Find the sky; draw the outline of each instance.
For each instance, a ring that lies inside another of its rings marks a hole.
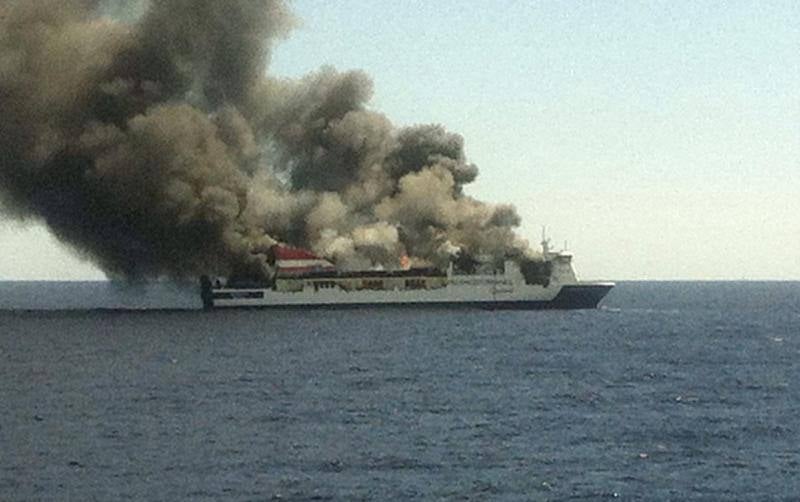
[[[800,3],[795,1],[736,2],[672,1],[577,2],[492,0],[387,1],[294,0],[299,26],[273,53],[270,74],[297,78],[324,65],[367,71],[376,84],[372,106],[400,125],[437,122],[464,136],[468,157],[482,169],[478,180],[467,187],[467,193],[485,201],[515,203],[523,220],[519,234],[538,244],[543,225],[556,246],[569,248],[582,279],[671,280],[763,279],[800,280],[800,38]],[[35,224],[24,225],[0,218],[0,280],[33,279],[49,280],[102,279],[105,275]]]

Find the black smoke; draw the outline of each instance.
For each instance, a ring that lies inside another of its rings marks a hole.
[[[5,213],[17,219],[44,222],[59,239],[90,257],[110,276],[130,278],[191,277],[204,273],[266,272],[265,251],[277,241],[308,247],[346,267],[397,266],[403,254],[419,263],[440,264],[459,251],[495,257],[526,252],[527,246],[513,233],[520,220],[513,206],[492,206],[465,195],[462,187],[475,179],[479,170],[466,159],[462,137],[434,124],[396,129],[386,116],[368,108],[373,83],[365,73],[324,68],[297,81],[272,77],[266,72],[272,47],[289,33],[295,20],[284,0],[169,0],[129,2],[90,0],[0,0],[0,203]]]

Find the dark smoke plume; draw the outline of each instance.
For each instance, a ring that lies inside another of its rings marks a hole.
[[[360,71],[340,72],[328,67],[299,80],[276,79],[265,74],[272,46],[289,32],[294,20],[284,0],[168,0],[130,2],[91,0],[0,0],[0,206],[14,218],[44,222],[59,238],[92,259],[110,276],[127,278],[192,277],[202,273],[266,274],[265,251],[276,241],[308,247],[346,267],[397,267],[403,254],[420,263],[441,265],[459,251],[494,257],[527,253],[527,246],[512,232],[520,220],[513,206],[491,206],[465,195],[462,187],[476,178],[478,169],[466,160],[462,138],[435,124],[396,129],[385,116],[367,108],[373,91],[371,79]]]

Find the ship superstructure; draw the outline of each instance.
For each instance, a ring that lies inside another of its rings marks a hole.
[[[348,271],[338,270],[333,263],[306,250],[277,245],[270,250],[270,263],[276,271],[268,284],[247,284],[216,278],[202,277],[201,290],[204,308],[249,307],[272,308],[336,308],[374,306],[391,306],[506,309],[578,309],[595,308],[615,284],[608,282],[582,282],[578,280],[572,266],[572,255],[564,251],[552,251],[548,238],[543,238],[541,260],[505,260],[501,267],[479,266],[467,271],[460,269],[453,260],[445,271],[435,268],[411,268],[396,270],[376,270]]]

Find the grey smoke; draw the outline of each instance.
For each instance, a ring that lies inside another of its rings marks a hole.
[[[462,137],[434,124],[397,129],[387,117],[367,107],[373,91],[371,79],[361,71],[340,72],[327,67],[298,80],[272,78],[265,72],[273,45],[287,36],[295,20],[284,0],[169,0],[128,2],[91,0],[0,0],[0,204],[5,213],[17,219],[43,222],[61,239],[95,261],[108,275],[127,278],[192,277],[203,272],[265,274],[265,251],[276,241],[308,247],[345,267],[398,266],[404,253],[417,263],[442,265],[459,249],[471,254],[498,257],[527,253],[527,245],[513,233],[520,220],[512,205],[493,206],[465,195],[462,187],[475,179],[479,170],[466,159]]]

